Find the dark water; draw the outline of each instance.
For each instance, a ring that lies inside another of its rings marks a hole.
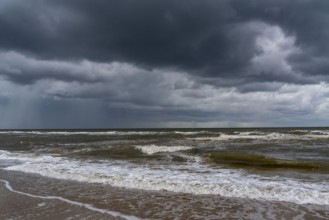
[[[322,207],[325,211],[329,205],[329,128],[245,128],[243,129],[180,129],[120,130],[74,130],[0,131],[0,167],[4,170],[38,174],[46,177],[89,184],[101,183],[105,186],[118,187],[129,190],[142,190],[146,192],[159,192],[184,193],[191,196],[219,196],[227,198],[265,202],[286,202],[298,205],[314,205]]]

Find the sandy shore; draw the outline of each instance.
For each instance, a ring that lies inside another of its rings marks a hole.
[[[91,210],[54,199],[49,199],[35,198],[10,191],[6,188],[4,183],[0,181],[0,219],[20,219],[24,220],[29,219],[41,220],[48,219],[123,219],[119,218],[113,217],[107,214],[102,214]]]
[[[118,220],[134,218],[133,216],[128,216],[125,219],[125,215],[117,212],[98,208],[91,204],[77,201],[52,194],[50,192],[42,193],[42,186],[37,183],[38,181],[31,187],[35,190],[28,190],[31,186],[31,181],[43,179],[41,176],[37,177],[33,175],[29,175],[24,173],[14,172],[9,172],[0,170],[0,219],[19,219],[26,220],[31,219],[35,220],[54,219],[78,219],[110,219]],[[45,180],[44,184],[47,184],[46,178]]]
[[[132,219],[136,218],[145,219],[236,219],[329,219],[329,213],[326,211],[329,207],[316,206],[310,205],[306,206],[289,203],[262,201],[234,198],[228,198],[212,195],[198,195],[175,193],[164,191],[146,191],[112,187],[107,185],[85,183],[47,178],[41,176],[12,171],[0,170],[0,179],[7,181],[10,185],[9,189],[5,184],[7,182],[0,181],[0,219],[43,219]],[[65,199],[64,201],[50,197],[54,196]],[[122,217],[113,217],[112,212],[116,214]],[[107,214],[101,212],[107,210]]]

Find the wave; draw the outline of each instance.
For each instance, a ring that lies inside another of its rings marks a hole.
[[[319,132],[319,133],[311,131],[310,132],[300,133],[299,133],[295,131],[293,132],[282,133],[276,132],[269,133],[257,132],[238,132],[231,134],[221,133],[217,136],[203,136],[199,137],[191,138],[192,140],[201,141],[225,141],[246,140],[251,140],[272,141],[279,141],[300,140],[325,139],[329,139],[329,132]]]
[[[172,133],[178,134],[187,135],[191,135],[206,134],[219,134],[216,132],[217,133],[213,132],[212,132],[204,130],[205,131],[175,131]]]
[[[121,146],[113,146],[98,148],[87,148],[79,150],[74,151],[73,153],[77,155],[82,156],[102,158],[124,159],[141,158],[145,157],[145,156],[141,150],[137,149],[133,146],[128,145],[125,145]]]
[[[146,131],[0,131],[0,134],[10,134],[27,135],[31,134],[36,135],[62,135],[66,136],[75,135],[89,135],[93,136],[95,135],[99,136],[114,135],[118,136],[127,135],[155,135],[168,134],[169,132]]]
[[[13,154],[8,152],[0,151],[0,159],[10,159],[22,161],[21,163],[7,167],[4,169],[38,174],[53,178],[72,180],[86,182],[108,184],[115,187],[123,187],[146,190],[165,190],[169,191],[196,194],[211,194],[224,196],[264,200],[280,201],[284,201],[302,204],[309,203],[323,205],[329,205],[329,186],[326,181],[320,182],[303,182],[296,180],[276,176],[272,177],[267,177],[247,174],[240,170],[232,169],[224,169],[214,168],[202,163],[191,163],[178,165],[146,165],[140,166],[126,161],[108,160],[98,163],[71,159],[60,157],[44,156],[20,154]]]
[[[161,152],[171,152],[184,151],[193,150],[194,148],[195,147],[181,146],[167,146],[149,145],[137,145],[136,148],[137,149],[146,154],[151,155]]]
[[[279,141],[302,140],[325,139],[329,139],[329,130],[302,130],[294,129],[296,130],[274,131],[259,130],[241,131],[213,131],[209,130],[193,131],[186,131],[158,130],[122,130],[100,131],[95,130],[58,131],[37,130],[21,131],[0,131],[0,134],[5,135],[19,135],[26,136],[24,135],[43,136],[104,136],[165,136],[167,135],[175,137],[188,137],[198,141],[205,141],[209,140],[214,141],[229,141],[242,140]]]
[[[194,147],[184,146],[170,146],[148,145],[112,145],[104,146],[86,147],[84,144],[83,147],[79,147],[75,146],[73,148],[57,147],[35,147],[30,150],[30,152],[37,153],[44,153],[52,155],[61,156],[67,156],[69,155],[92,158],[103,158],[124,159],[145,158],[149,158],[160,159],[160,153],[169,153],[180,152],[184,151],[194,155],[199,153],[199,149]],[[175,159],[181,158],[185,158],[186,160],[190,160],[189,155],[176,155]]]
[[[229,164],[241,167],[248,166],[265,169],[294,169],[308,171],[326,172],[329,173],[329,163],[319,162],[296,161],[288,160],[284,160],[266,156],[254,154],[244,154],[233,152],[211,152],[208,157],[215,162],[221,164]]]
[[[219,134],[207,131],[150,131],[140,131],[136,130],[126,131],[115,130],[111,131],[35,131],[31,130],[27,131],[10,131],[1,130],[0,134],[11,134],[26,135],[30,134],[37,135],[97,135],[101,136],[106,135],[115,135],[119,136],[124,135],[164,135],[168,134],[187,135],[209,134]]]

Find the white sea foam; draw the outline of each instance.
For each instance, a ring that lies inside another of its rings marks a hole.
[[[223,140],[240,139],[253,139],[272,140],[278,140],[295,139],[299,138],[299,136],[290,134],[276,133],[276,132],[265,134],[261,133],[245,132],[240,132],[242,133],[232,135],[222,134],[220,135],[219,140]]]
[[[125,161],[105,161],[98,163],[89,163],[86,161],[82,161],[64,158],[47,156],[39,157],[41,156],[11,155],[2,151],[0,154],[0,158],[8,158],[18,160],[22,160],[23,163],[7,167],[6,170],[13,170],[25,172],[34,173],[53,178],[73,180],[85,182],[102,183],[117,187],[124,187],[136,189],[151,190],[164,190],[195,194],[212,194],[216,195],[264,200],[285,201],[301,204],[309,203],[323,205],[329,205],[329,184],[326,182],[302,182],[292,179],[280,177],[267,177],[254,175],[250,175],[238,170],[212,168],[206,165],[197,162],[179,165],[146,165],[141,166]]]
[[[97,208],[89,204],[79,202],[67,199],[62,197],[56,196],[40,196],[15,190],[12,187],[8,181],[0,179],[0,183],[1,182],[5,183],[6,188],[10,191],[15,193],[30,197],[35,198],[50,200],[57,200],[77,206],[86,208],[93,211],[102,213],[103,214],[108,214],[115,217],[120,217],[129,220],[136,220],[140,219],[134,216],[126,215],[119,212],[111,211],[104,209]],[[37,206],[41,207],[45,205],[46,204],[42,203]]]
[[[327,130],[312,130],[309,132],[313,134],[324,135],[329,135],[329,131]]]
[[[171,152],[184,151],[193,149],[193,147],[183,146],[167,146],[149,145],[138,145],[134,147],[142,151],[143,153],[151,155],[156,153],[163,152]]]
[[[191,138],[194,140],[202,141],[206,140],[219,141],[224,141],[239,140],[243,139],[254,140],[276,140],[280,141],[291,140],[304,140],[329,138],[329,132],[321,131],[309,131],[309,133],[306,133],[302,135],[286,133],[282,133],[274,132],[270,133],[252,132],[243,132],[231,134],[220,133],[217,137],[201,137]]]
[[[190,135],[205,134],[210,134],[214,132],[204,131],[174,131],[175,134]]]
[[[58,135],[68,136],[75,135],[104,136],[146,135],[166,135],[171,134],[192,135],[196,136],[193,140],[205,141],[203,140],[226,141],[240,139],[279,140],[293,140],[297,139],[301,140],[329,138],[329,130],[291,130],[293,131],[285,133],[273,132],[267,132],[255,130],[256,131],[240,132],[234,132],[233,134],[229,134],[221,132],[199,131],[134,131],[130,130],[124,131],[120,130],[106,131],[45,131],[23,131],[9,131],[1,130],[0,134],[30,135],[41,135],[39,136]],[[210,134],[213,136],[205,137],[198,137],[199,134]],[[293,134],[294,131],[296,132],[300,132],[300,134]],[[214,137],[215,134],[218,134],[218,137]]]

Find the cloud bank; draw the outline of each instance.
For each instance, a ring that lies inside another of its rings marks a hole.
[[[50,0],[42,1],[0,0],[0,112],[2,116],[0,128],[74,128],[139,127],[207,127],[250,126],[324,126],[328,124],[329,90],[328,80],[329,60],[328,33],[325,29],[329,23],[328,11],[329,5],[326,0],[314,1],[298,0],[292,3],[286,1],[258,0],[252,2],[237,0],[214,1],[210,0],[158,0],[123,1]]]

